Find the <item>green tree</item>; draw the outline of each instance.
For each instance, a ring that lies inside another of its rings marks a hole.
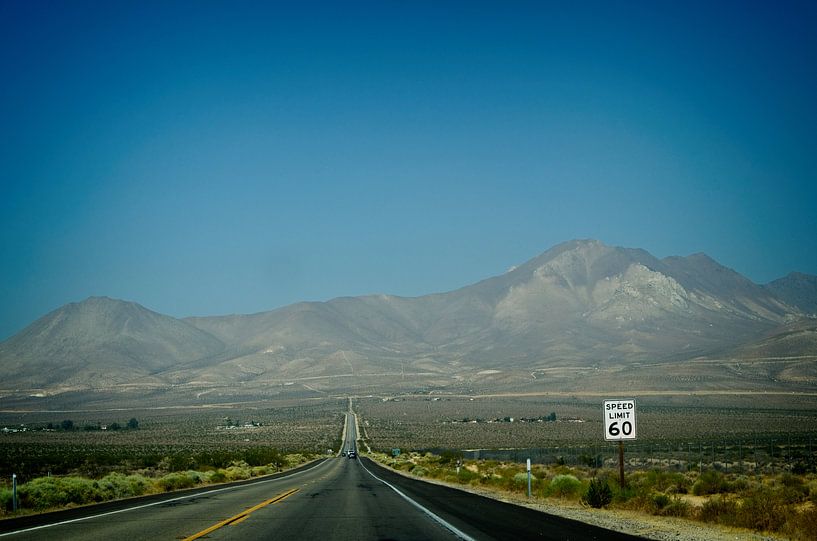
[[[73,430],[74,426],[74,424],[72,420],[68,419],[62,421],[60,425],[63,430]]]
[[[139,425],[139,421],[135,418],[131,418],[127,423],[127,427],[130,429],[138,429]]]

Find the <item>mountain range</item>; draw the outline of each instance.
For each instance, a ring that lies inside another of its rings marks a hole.
[[[338,298],[325,302],[299,303],[263,313],[178,319],[148,310],[136,303],[100,297],[68,304],[46,315],[0,345],[1,392],[50,394],[87,389],[187,389],[199,396],[216,388],[221,396],[247,389],[286,390],[287,385],[317,393],[366,388],[425,389],[530,389],[563,383],[572,388],[595,381],[580,374],[614,374],[641,366],[643,378],[669,378],[659,385],[672,386],[679,375],[717,360],[765,367],[716,380],[727,387],[737,382],[814,388],[817,383],[817,276],[795,273],[761,286],[703,254],[659,259],[644,250],[609,246],[594,240],[574,240],[554,247],[506,273],[450,292],[411,298],[383,295]],[[639,378],[631,370],[621,384]]]

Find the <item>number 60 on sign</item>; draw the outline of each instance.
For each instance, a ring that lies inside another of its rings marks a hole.
[[[605,440],[623,440],[636,439],[636,415],[635,400],[630,399],[628,400],[608,400],[604,401],[603,405]]]

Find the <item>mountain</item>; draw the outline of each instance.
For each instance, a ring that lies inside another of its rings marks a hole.
[[[797,308],[803,312],[812,315],[817,315],[817,276],[809,275],[793,272],[784,277],[769,283],[764,287],[775,296],[788,304]]]
[[[34,388],[58,385],[67,387],[84,386],[96,387],[125,382],[157,372],[179,363],[213,354],[222,350],[223,346],[218,340],[185,322],[153,312],[137,304],[103,297],[92,297],[82,302],[68,304],[37,320],[18,334],[0,344],[0,363],[6,386],[10,382]]]
[[[774,342],[776,334],[791,332],[787,326],[807,319],[817,278],[801,275],[760,286],[703,254],[658,259],[643,250],[608,246],[596,240],[577,240],[560,244],[504,274],[450,292],[411,298],[382,295],[337,298],[326,302],[301,303],[258,314],[186,318],[179,320],[155,313],[133,303],[96,298],[60,308],[0,345],[0,373],[17,387],[48,387],[64,381],[101,386],[120,383],[265,389],[298,381],[311,391],[360,385],[361,378],[378,378],[378,385],[419,386],[473,385],[486,379],[509,386],[531,384],[538,371],[603,369],[618,370],[641,363],[679,363],[703,357],[758,353],[765,347],[757,341],[772,340],[775,352],[791,350],[798,355],[811,339]]]

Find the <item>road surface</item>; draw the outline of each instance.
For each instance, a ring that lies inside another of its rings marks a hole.
[[[0,538],[18,540],[188,540],[300,540],[311,539],[342,540],[481,540],[486,539],[620,540],[637,538],[448,488],[406,478],[380,467],[368,459],[336,456],[303,470],[234,486],[201,489],[193,493],[162,495],[13,520],[0,521]],[[349,413],[343,452],[355,451],[356,431],[354,415]]]

